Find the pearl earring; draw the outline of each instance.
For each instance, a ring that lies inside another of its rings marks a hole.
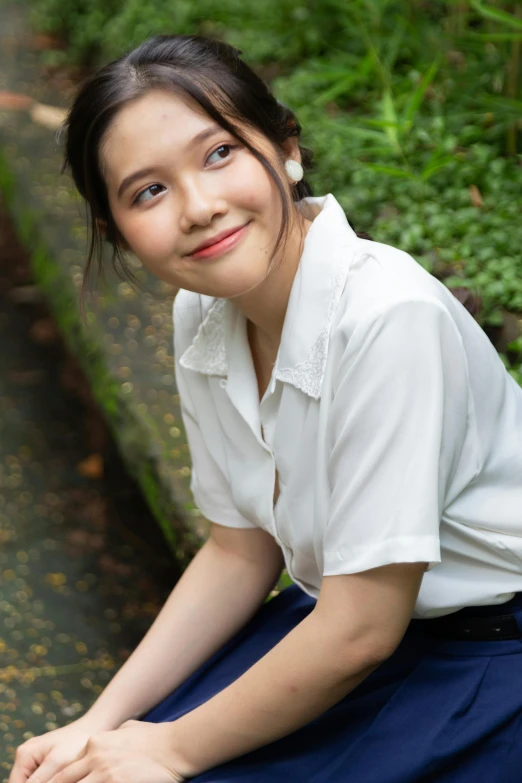
[[[304,171],[302,165],[297,161],[293,159],[287,159],[284,164],[286,172],[290,180],[295,183],[303,179]]]

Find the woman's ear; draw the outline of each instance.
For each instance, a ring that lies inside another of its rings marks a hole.
[[[108,228],[107,223],[104,219],[96,218],[95,221],[98,229],[100,233],[104,240],[107,240],[107,232]],[[117,237],[116,244],[124,251],[130,251],[130,247],[126,241],[121,234],[117,231]]]
[[[282,147],[284,160],[290,159],[294,160],[299,163],[302,163],[301,154],[298,137],[294,136],[288,138],[283,142]]]
[[[107,230],[107,222],[101,219],[97,218],[95,220],[96,226],[101,235],[104,239],[106,238]]]

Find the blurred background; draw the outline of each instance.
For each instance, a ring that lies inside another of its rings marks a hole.
[[[94,69],[154,34],[172,32],[213,36],[233,44],[296,113],[303,128],[303,143],[315,152],[316,166],[309,176],[316,194],[335,193],[355,229],[405,249],[449,287],[482,325],[512,376],[522,384],[522,2],[486,0],[257,0],[0,0],[0,781],[10,768],[16,747],[26,739],[72,721],[87,709],[151,624],[178,575],[204,536],[204,523],[189,497],[190,463],[172,371],[172,293],[157,287],[136,264],[136,276],[150,289],[141,293],[120,280],[89,299],[87,323],[79,318],[78,295],[87,248],[84,214],[67,177],[60,176],[61,152],[56,134],[77,84]]]
[[[222,38],[242,50],[244,58],[272,83],[279,98],[297,112],[304,130],[304,141],[316,151],[317,168],[312,180],[317,193],[332,192],[339,198],[357,229],[370,231],[377,240],[399,244],[450,286],[466,287],[481,297],[481,323],[494,328],[503,324],[503,310],[522,312],[522,167],[522,3],[499,0],[438,2],[431,0],[261,0],[257,3],[229,0],[31,0],[31,20],[35,29],[47,33],[53,46],[44,57],[50,69],[75,66],[78,74],[119,54],[151,34],[167,32],[196,33]],[[500,344],[514,371],[519,371],[522,344],[508,345]]]

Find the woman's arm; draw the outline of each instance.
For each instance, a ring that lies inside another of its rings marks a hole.
[[[280,549],[272,537],[261,529],[233,529],[213,524],[210,537],[195,557],[178,582],[152,626],[134,652],[117,673],[88,712],[88,716],[99,721],[103,728],[110,730],[118,727],[126,720],[139,717],[153,707],[178,686],[246,623],[260,606],[282,571],[283,561]]]
[[[410,620],[425,568],[424,563],[390,565],[357,574],[324,578],[318,603],[312,613],[256,664],[235,682],[207,702],[171,724],[172,748],[176,757],[176,769],[187,778],[287,735],[317,717],[344,697],[396,649]]]

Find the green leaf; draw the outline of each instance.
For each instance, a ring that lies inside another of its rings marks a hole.
[[[413,125],[415,118],[424,99],[426,92],[434,79],[440,66],[440,58],[437,58],[429,67],[411,96],[405,108],[403,115],[403,128],[404,132],[408,133]]]
[[[518,337],[507,345],[507,349],[511,352],[518,352],[518,353],[522,352],[522,337]]]
[[[405,21],[401,16],[394,28],[391,36],[386,41],[386,46],[387,50],[384,56],[382,56],[383,66],[389,73],[391,73],[398,55],[402,48],[406,29],[406,25]]]
[[[422,179],[426,181],[443,168],[455,161],[455,159],[453,155],[440,158],[440,157],[433,161],[423,168],[421,175]]]
[[[399,140],[398,127],[398,120],[394,100],[390,89],[385,89],[381,101],[382,118],[384,122],[384,129],[391,146],[397,153],[401,153],[401,148]]]
[[[350,87],[358,85],[366,79],[373,67],[373,58],[368,54],[361,62],[358,69],[346,74],[346,70],[339,71],[337,75],[338,81],[334,82],[330,87],[320,93],[312,102],[313,105],[323,105],[334,100],[339,96],[348,91]],[[320,76],[324,76],[323,71]]]
[[[339,133],[371,141],[382,143],[386,137],[382,132],[361,127],[358,125],[345,123],[336,123],[334,127],[331,128],[332,132]]]
[[[518,119],[522,116],[522,101],[510,98],[499,96],[484,95],[480,97],[480,103],[491,108]]]
[[[486,43],[492,42],[494,43],[499,42],[522,41],[522,33],[507,32],[497,33],[490,32],[486,33],[468,32],[462,37],[464,41],[476,41]]]
[[[417,180],[419,178],[416,175],[406,170],[394,167],[378,164],[366,163],[364,167],[373,171],[391,176],[398,178],[413,180]]]
[[[478,13],[484,17],[519,30],[522,30],[522,19],[515,16],[505,11],[487,6],[483,4],[482,0],[470,0],[470,4]]]

